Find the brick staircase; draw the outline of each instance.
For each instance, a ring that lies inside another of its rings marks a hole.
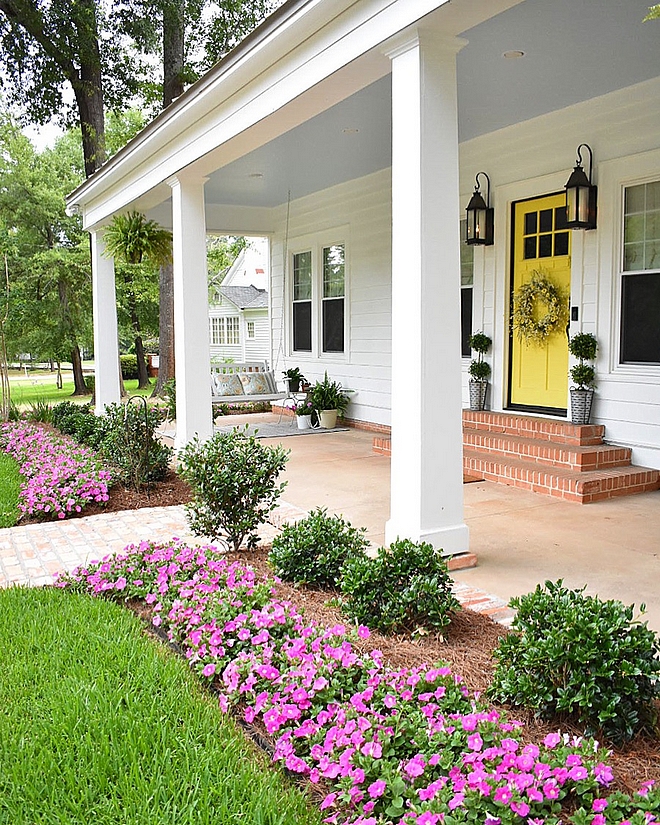
[[[602,441],[606,429],[601,425],[576,425],[562,420],[538,418],[513,414],[463,410],[464,472],[490,480],[584,504],[615,497],[660,489],[660,471],[631,465],[631,449],[606,444]]]
[[[660,471],[631,465],[631,449],[605,444],[603,440],[605,429],[603,425],[574,425],[567,421],[496,412],[463,410],[463,466],[465,478],[476,477],[584,504],[619,496],[651,491],[660,489]],[[374,452],[390,455],[390,441],[386,436],[374,437]]]

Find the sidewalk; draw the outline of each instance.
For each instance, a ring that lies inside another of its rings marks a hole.
[[[511,597],[529,592],[545,580],[562,578],[569,588],[587,587],[588,593],[638,606],[645,602],[649,626],[660,633],[660,491],[585,505],[574,504],[488,482],[464,484],[465,520],[470,529],[471,551],[477,554],[478,567],[452,572],[458,596],[465,604],[502,620],[512,615],[505,606]],[[342,515],[354,525],[366,527],[369,540],[378,547],[384,540],[384,526],[389,514],[389,458],[371,452],[372,433],[350,430],[342,432],[284,438],[280,441],[291,453],[283,478],[287,483],[283,496],[286,504],[272,515],[276,524],[319,506]],[[144,540],[169,541],[173,536],[192,541],[182,507],[131,511],[0,530],[0,585],[15,582],[41,584],[50,580],[53,573],[122,549],[126,545]],[[263,541],[272,540],[275,526],[262,530]],[[249,422],[274,419],[269,413],[262,417],[248,416]],[[230,422],[240,426],[247,418],[236,416]]]

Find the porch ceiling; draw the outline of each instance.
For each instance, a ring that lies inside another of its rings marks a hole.
[[[527,0],[460,34],[469,42],[458,54],[459,138],[461,142],[660,75],[660,21],[642,22],[651,0]],[[206,186],[207,205],[271,207],[294,199],[391,165],[391,83],[388,75],[277,138],[212,173]],[[523,58],[503,58],[504,52],[523,51]]]

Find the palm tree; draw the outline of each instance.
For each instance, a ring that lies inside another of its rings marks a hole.
[[[134,210],[122,215],[116,215],[104,233],[106,255],[126,264],[122,271],[128,299],[128,308],[135,339],[135,349],[138,367],[138,384],[140,389],[148,387],[149,383],[136,299],[134,277],[136,268],[142,264],[152,264],[156,266],[165,266],[171,261],[172,251],[172,233],[162,228],[154,220],[147,220],[144,215]]]

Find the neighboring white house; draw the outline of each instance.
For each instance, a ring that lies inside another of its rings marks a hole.
[[[271,342],[269,318],[268,283],[268,240],[264,238],[255,238],[243,249],[225,275],[212,277],[209,284],[209,331],[211,361],[230,359],[234,361],[271,361]]]
[[[206,232],[269,235],[272,349],[312,379],[327,373],[357,391],[348,412],[353,419],[392,426],[391,514],[386,533],[427,540],[452,552],[468,548],[468,532],[463,520],[461,409],[467,398],[467,357],[461,358],[460,323],[493,336],[491,409],[520,411],[560,420],[566,416],[569,358],[560,333],[544,351],[522,351],[511,328],[511,298],[519,283],[534,267],[566,281],[571,307],[570,332],[594,331],[600,343],[596,421],[606,426],[609,439],[632,447],[635,463],[660,466],[660,21],[644,22],[647,0],[290,0],[68,198],[92,234],[98,404],[118,399],[113,267],[103,256],[103,228],[114,214],[135,207],[173,229],[177,376],[177,438],[211,434],[205,245]],[[593,181],[598,185],[596,229],[568,231],[563,225],[564,189],[582,143],[593,149]],[[461,260],[459,226],[479,172],[489,174],[495,241]]]

